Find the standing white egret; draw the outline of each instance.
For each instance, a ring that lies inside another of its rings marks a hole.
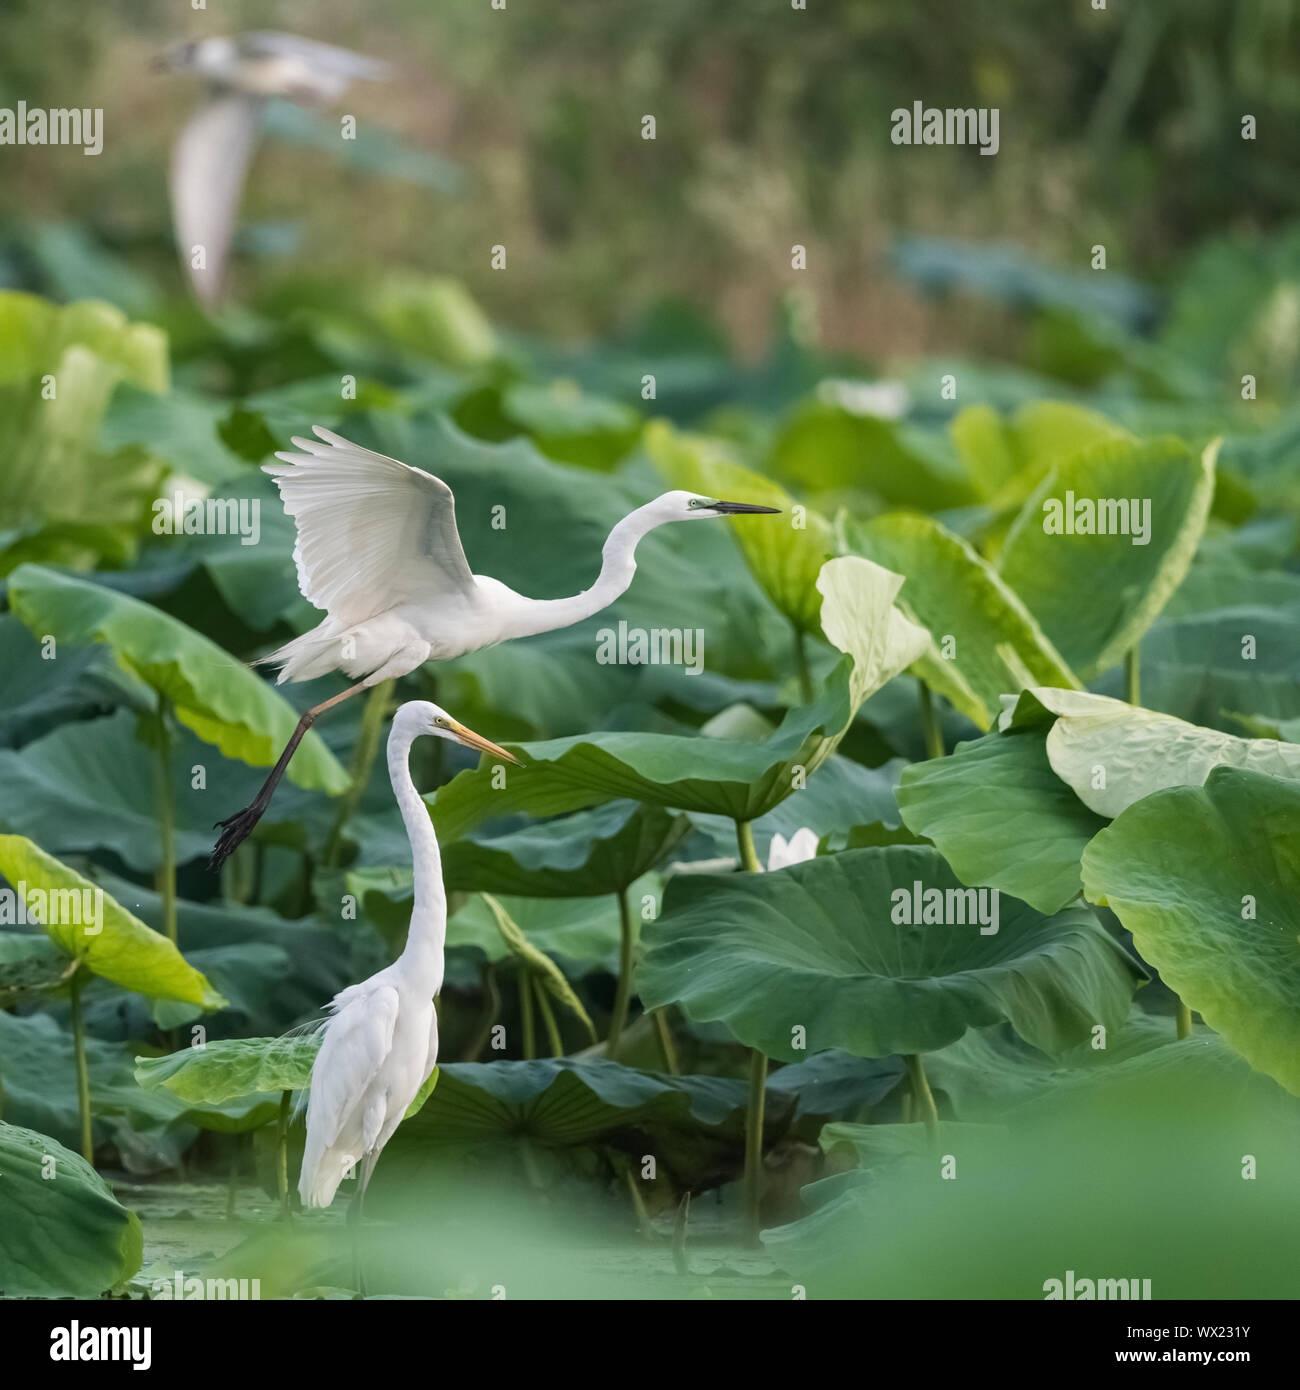
[[[712,499],[685,491],[670,491],[629,513],[612,528],[603,546],[601,571],[592,587],[572,597],[550,600],[528,599],[494,578],[471,573],[456,527],[454,497],[449,486],[427,472],[362,447],[316,425],[317,440],[292,438],[301,453],[277,452],[283,463],[264,466],[276,479],[286,512],[295,518],[297,538],[294,554],[301,593],[328,616],[316,627],[261,660],[280,666],[277,682],[309,680],[339,669],[359,682],[306,712],[253,803],[225,821],[210,864],[216,869],[258,823],[299,742],[318,715],[358,691],[415,670],[428,659],[448,659],[507,640],[571,626],[604,609],[628,589],[636,570],[635,549],[652,529],[669,522],[742,514],[778,512],[773,507]]]
[[[411,778],[408,755],[415,739],[424,735],[446,738],[514,763],[509,753],[465,727],[432,702],[414,701],[400,705],[393,719],[387,745],[388,772],[411,845],[415,895],[405,947],[396,961],[366,980],[335,995],[311,1076],[305,1148],[298,1188],[304,1207],[329,1207],[344,1174],[354,1165],[360,1166],[354,1218],[359,1222],[361,1201],[380,1153],[434,1067],[438,1051],[437,1017],[433,1002],[443,983],[447,907],[438,843],[429,814]]]
[[[170,187],[175,232],[179,254],[198,298],[208,306],[220,297],[237,212],[263,106],[273,96],[314,104],[338,100],[353,79],[382,79],[388,70],[385,64],[341,48],[277,32],[263,31],[173,44],[156,59],[157,70],[194,74],[209,83],[209,94],[176,139],[171,156]]]

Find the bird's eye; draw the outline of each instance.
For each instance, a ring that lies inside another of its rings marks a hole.
[[[702,505],[702,501],[697,498],[693,498],[688,501],[688,507],[691,509],[696,509]]]
[[[435,726],[442,728],[446,728],[449,727],[448,720],[443,717],[439,716],[434,719]]]

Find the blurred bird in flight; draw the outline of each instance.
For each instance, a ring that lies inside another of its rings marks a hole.
[[[208,307],[219,301],[244,181],[253,151],[262,109],[268,98],[279,97],[306,104],[324,104],[337,100],[355,78],[378,80],[387,76],[387,65],[344,49],[282,33],[263,31],[222,38],[210,38],[170,45],[156,60],[157,70],[191,74],[206,81],[209,93],[176,139],[170,165],[170,192],[177,247],[198,299]]]
[[[471,573],[457,529],[451,487],[427,472],[352,443],[318,425],[315,439],[292,438],[300,453],[276,453],[282,464],[264,466],[277,482],[285,510],[296,522],[297,539],[293,554],[303,597],[328,615],[317,627],[261,659],[280,667],[277,683],[309,680],[340,669],[359,683],[306,711],[254,802],[225,821],[209,865],[217,869],[260,820],[299,742],[317,716],[358,691],[410,673],[429,660],[450,659],[503,641],[568,627],[606,608],[628,589],[636,572],[636,544],[653,529],[670,522],[779,511],[773,507],[714,499],[682,490],[670,491],[629,513],[612,528],[603,546],[601,571],[592,587],[565,599],[529,599],[493,577]]]

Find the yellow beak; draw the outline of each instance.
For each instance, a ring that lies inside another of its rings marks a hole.
[[[450,720],[450,730],[461,743],[468,747],[519,766],[519,759],[498,745],[471,730],[457,721]]]

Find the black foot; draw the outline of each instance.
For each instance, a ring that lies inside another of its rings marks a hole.
[[[223,830],[208,861],[209,871],[216,872],[252,831],[265,811],[265,805],[256,801],[230,817],[215,824]]]

